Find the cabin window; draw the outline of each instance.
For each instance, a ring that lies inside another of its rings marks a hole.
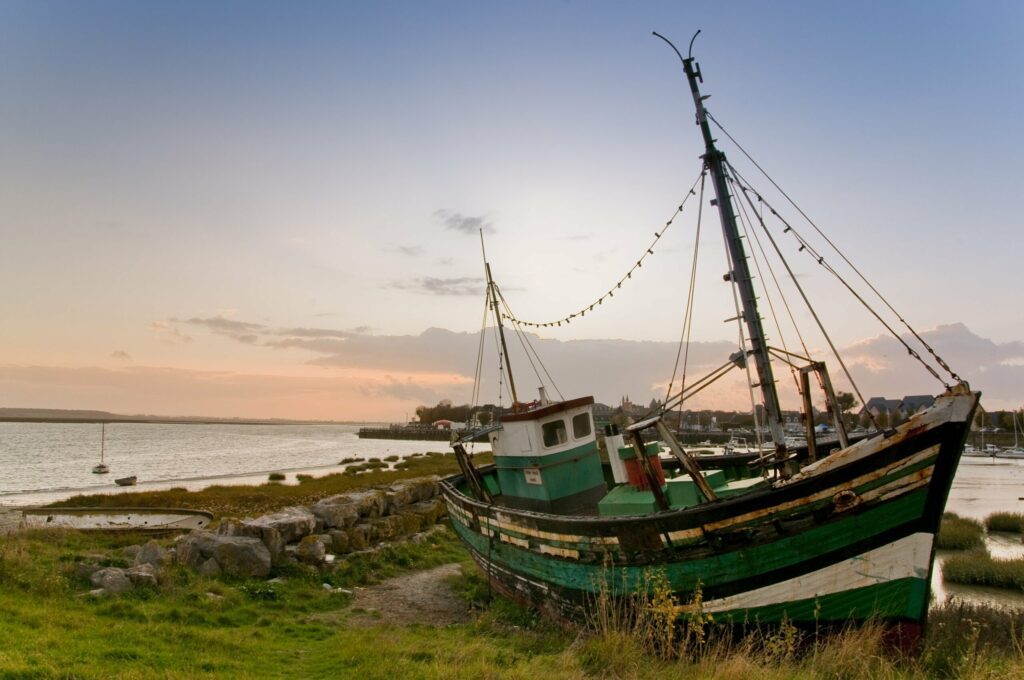
[[[565,443],[567,440],[567,432],[564,420],[555,420],[542,425],[543,441],[545,447],[550,447]]]
[[[582,413],[573,417],[572,420],[573,432],[574,438],[579,439],[590,435],[592,430],[590,418],[588,413]]]

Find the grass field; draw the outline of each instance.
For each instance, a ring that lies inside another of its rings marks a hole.
[[[651,678],[787,679],[792,678],[985,678],[1024,677],[1024,614],[995,608],[946,605],[933,608],[922,654],[908,659],[884,648],[881,629],[870,626],[815,640],[789,626],[753,632],[740,639],[724,635],[711,621],[691,619],[683,628],[667,626],[679,604],[663,598],[650,601],[635,618],[570,629],[559,627],[508,601],[490,597],[485,582],[451,531],[444,529],[423,542],[400,544],[344,560],[328,578],[299,565],[284,567],[274,574],[280,582],[211,579],[174,566],[159,587],[109,599],[83,596],[92,586],[76,575],[76,563],[87,559],[118,567],[127,563],[120,548],[146,540],[138,535],[36,531],[0,539],[0,678],[441,678],[520,678],[524,679]],[[462,563],[464,575],[451,578],[451,586],[473,609],[469,622],[437,627],[422,624],[394,625],[385,614],[367,626],[347,594],[325,589],[323,584],[350,589],[444,564]],[[332,476],[294,486],[220,487],[192,494],[131,494],[133,504],[210,507],[222,514],[252,514],[333,492],[443,470],[454,462],[441,456],[419,457],[407,470]]]

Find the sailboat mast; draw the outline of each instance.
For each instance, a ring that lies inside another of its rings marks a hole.
[[[104,462],[105,448],[105,422],[101,424],[101,464]]]
[[[777,451],[785,451],[784,424],[767,346],[747,258],[738,228],[735,214],[724,171],[725,154],[718,150],[712,137],[703,102],[705,98],[700,93],[698,81],[702,82],[699,66],[695,64],[692,56],[683,60],[680,54],[697,111],[697,123],[701,128],[706,148],[704,159],[711,173],[715,190],[717,206],[731,263],[731,269],[728,276],[739,290],[742,306],[742,317],[746,326],[759,383],[767,415],[766,419]]]
[[[482,229],[480,233],[481,246],[484,257],[484,262],[487,285],[487,294],[490,306],[493,312],[500,341],[501,350],[508,377],[509,388],[511,394],[513,411],[517,410],[518,401],[511,364],[506,342],[496,287],[492,277],[490,265],[486,258]]]

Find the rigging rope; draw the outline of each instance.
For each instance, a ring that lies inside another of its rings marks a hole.
[[[832,352],[862,404],[866,403],[857,385],[824,326],[802,287],[796,277],[789,264],[771,233],[767,228],[763,219],[759,216],[758,221],[761,228],[766,235],[773,248],[789,274],[791,280],[803,299],[808,309],[823,335]],[[756,209],[744,186],[733,180],[732,175],[735,171],[729,163],[725,166],[731,171],[725,175],[731,185],[740,187],[743,192],[744,197],[750,205],[752,210],[756,213]]]
[[[664,227],[659,231],[654,232],[654,239],[624,276],[620,278],[616,284],[592,303],[581,308],[577,311],[557,320],[546,322],[535,322],[522,320],[508,314],[502,315],[507,319],[523,326],[536,328],[561,326],[563,323],[567,325],[578,317],[582,318],[588,311],[592,312],[596,306],[602,305],[605,299],[614,297],[614,292],[622,287],[622,284],[631,279],[634,272],[641,268],[645,259],[654,254],[654,247],[683,210],[690,197],[696,194],[695,189],[704,174],[704,169],[695,181],[672,215],[666,222]]]
[[[962,378],[955,372],[951,368],[920,335],[835,244],[800,207],[779,185],[751,156],[711,113],[706,111],[707,116],[730,140],[799,213],[865,284],[899,320],[922,346],[931,354],[940,367],[948,373],[956,382],[963,382]],[[861,297],[857,296],[868,309],[874,312]],[[936,375],[939,380],[948,388],[948,384]],[[890,332],[899,339],[898,335],[890,328]],[[772,208],[772,213],[778,216],[777,212]],[[763,200],[759,194],[758,200]],[[934,374],[933,370],[929,367],[930,371]]]
[[[523,331],[518,321],[516,321],[512,315],[510,308],[499,288],[495,283],[495,290],[508,316],[514,325],[516,333],[538,380],[543,385],[544,381],[537,370],[532,358],[530,356],[531,352],[543,370],[551,385],[562,401],[564,401],[564,397],[558,387],[536,350],[530,341],[528,334]]]
[[[782,233],[791,233],[800,245],[799,252],[807,252],[818,264],[835,277],[888,332],[907,350],[909,355],[918,361],[931,375],[948,389],[950,385],[922,358],[920,354],[909,345],[881,316],[813,247],[796,229],[777,212],[775,208],[756,191],[748,186],[733,166],[729,164],[729,170],[737,176],[736,184],[743,192],[745,197],[753,208],[753,204],[747,192],[753,193],[785,227]],[[954,379],[960,381],[959,376],[952,372]]]
[[[695,232],[694,249],[692,260],[687,302],[684,314],[683,326],[672,374],[666,393],[666,403],[670,397],[679,365],[681,353],[683,356],[683,368],[681,376],[680,389],[685,390],[686,379],[692,322],[697,266],[702,221],[703,205],[707,168],[706,163],[701,175],[697,220]],[[685,353],[682,352],[685,345]]]

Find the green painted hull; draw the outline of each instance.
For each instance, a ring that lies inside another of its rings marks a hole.
[[[683,604],[700,591],[704,609],[717,621],[734,623],[790,621],[809,625],[870,619],[916,624],[925,622],[934,554],[934,539],[977,398],[974,394],[947,397],[939,411],[913,419],[890,435],[861,442],[818,463],[790,481],[733,498],[679,510],[628,517],[565,516],[521,511],[478,502],[465,493],[457,476],[442,483],[452,525],[497,589],[558,619],[581,619],[600,592],[626,599],[651,587],[652,578],[663,579]]]

